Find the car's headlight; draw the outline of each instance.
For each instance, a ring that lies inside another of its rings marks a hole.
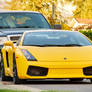
[[[22,52],[28,61],[37,61],[37,59],[30,53],[26,50],[25,49],[21,49]]]
[[[8,41],[7,37],[0,37],[0,45],[3,45],[5,41]]]

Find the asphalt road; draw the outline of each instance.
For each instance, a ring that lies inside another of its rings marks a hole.
[[[9,85],[9,89],[10,87],[14,89],[15,88],[16,89],[17,88],[18,89],[23,88],[21,89],[26,88],[23,90],[29,90],[29,89],[33,91],[31,92],[40,92],[42,90],[53,90],[53,92],[57,91],[58,92],[92,92],[92,83],[91,85],[90,80],[84,79],[83,82],[71,82],[68,80],[56,80],[42,81],[30,81],[26,82],[23,84],[19,85],[15,85],[11,82],[1,82],[2,86],[4,86],[4,87],[8,85]]]

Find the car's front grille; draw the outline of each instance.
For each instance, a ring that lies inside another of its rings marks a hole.
[[[33,76],[46,76],[48,72],[48,68],[46,68],[35,66],[29,66],[27,73],[28,75]]]
[[[92,76],[92,66],[84,68],[83,67],[83,71],[84,75],[91,76]]]

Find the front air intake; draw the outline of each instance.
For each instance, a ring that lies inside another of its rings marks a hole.
[[[83,71],[84,75],[91,76],[92,76],[92,66],[90,67],[83,68]]]
[[[48,72],[48,68],[46,68],[35,66],[29,66],[27,73],[28,75],[33,76],[46,76]]]

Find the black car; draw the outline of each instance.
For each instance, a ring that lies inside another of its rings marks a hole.
[[[49,29],[51,28],[50,25],[42,14],[38,12],[26,11],[2,11],[4,12],[0,12],[0,51],[2,47],[4,42],[8,40],[10,40],[14,42],[16,42],[23,33],[25,31],[36,29]]]

